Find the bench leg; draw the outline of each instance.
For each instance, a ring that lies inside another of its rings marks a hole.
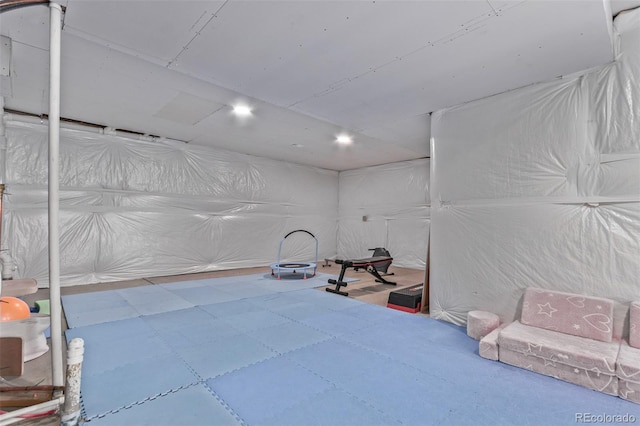
[[[349,293],[338,290],[340,286],[338,286],[337,284],[336,289],[332,288],[327,288],[325,289],[328,293],[329,292],[344,296],[348,296]]]
[[[327,280],[331,284],[335,284],[336,287],[332,289],[330,288],[325,288],[326,291],[344,296],[348,296],[348,292],[341,291],[340,288],[342,287],[346,287],[347,283],[343,281],[346,270],[349,266],[343,263],[339,277],[337,280],[331,279]]]
[[[374,265],[369,265],[367,268],[367,272],[376,277],[375,281],[381,283],[389,285],[396,285],[396,283],[385,280],[379,273],[376,269]]]

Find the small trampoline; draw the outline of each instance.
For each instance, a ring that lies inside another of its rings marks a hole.
[[[317,270],[318,248],[318,240],[311,232],[304,230],[296,230],[289,233],[280,241],[278,251],[278,261],[270,266],[272,276],[276,276],[278,280],[281,279],[281,273],[284,272],[296,274],[302,272],[303,279],[307,279],[307,276],[315,276]],[[281,256],[282,246],[285,240],[291,235],[300,232],[309,234],[315,241],[315,262],[285,262],[281,263]],[[311,270],[313,270],[312,275],[307,272]]]

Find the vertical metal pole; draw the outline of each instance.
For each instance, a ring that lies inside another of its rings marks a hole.
[[[60,64],[61,42],[61,19],[62,11],[61,6],[55,3],[50,3],[50,50],[49,113],[48,117],[49,125],[48,185],[49,257],[49,280],[50,298],[51,332],[52,380],[54,386],[64,386],[62,335],[62,312],[60,294],[60,267],[59,244],[59,141],[60,119]]]

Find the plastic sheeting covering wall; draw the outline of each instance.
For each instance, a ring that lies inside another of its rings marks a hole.
[[[334,255],[336,245],[338,188],[338,173],[256,157],[179,143],[141,141],[86,131],[62,129],[60,147],[60,234],[61,282],[64,286],[245,267],[264,266],[277,262],[278,244],[288,232],[299,229],[308,230],[318,238],[320,257]],[[47,126],[13,120],[6,123],[7,150],[2,246],[8,248],[18,268],[15,276],[37,278],[41,287],[48,284],[47,161]],[[296,233],[284,241],[281,261],[315,261],[315,241],[305,233]]]
[[[515,320],[524,287],[533,286],[612,298],[624,303],[640,298],[640,129],[640,9],[618,15],[614,23],[616,61],[585,74],[524,88],[435,113],[432,118],[432,205],[430,292],[432,316],[458,324],[465,324],[468,311],[478,309],[498,313],[503,321]]]
[[[370,257],[373,253],[367,250],[383,246],[390,251],[395,266],[414,268],[425,268],[429,236],[430,212],[429,179],[430,174],[429,159],[421,159],[341,172],[339,176],[339,208],[338,257],[343,258],[357,258]]]

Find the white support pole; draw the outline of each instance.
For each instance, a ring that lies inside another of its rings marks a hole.
[[[52,380],[53,386],[64,386],[62,334],[62,311],[60,293],[60,267],[59,244],[59,141],[60,119],[60,67],[61,45],[61,19],[62,11],[61,6],[55,3],[50,3],[50,56],[49,113],[48,117],[49,127],[48,203],[49,215],[49,281],[50,299],[51,333]]]

